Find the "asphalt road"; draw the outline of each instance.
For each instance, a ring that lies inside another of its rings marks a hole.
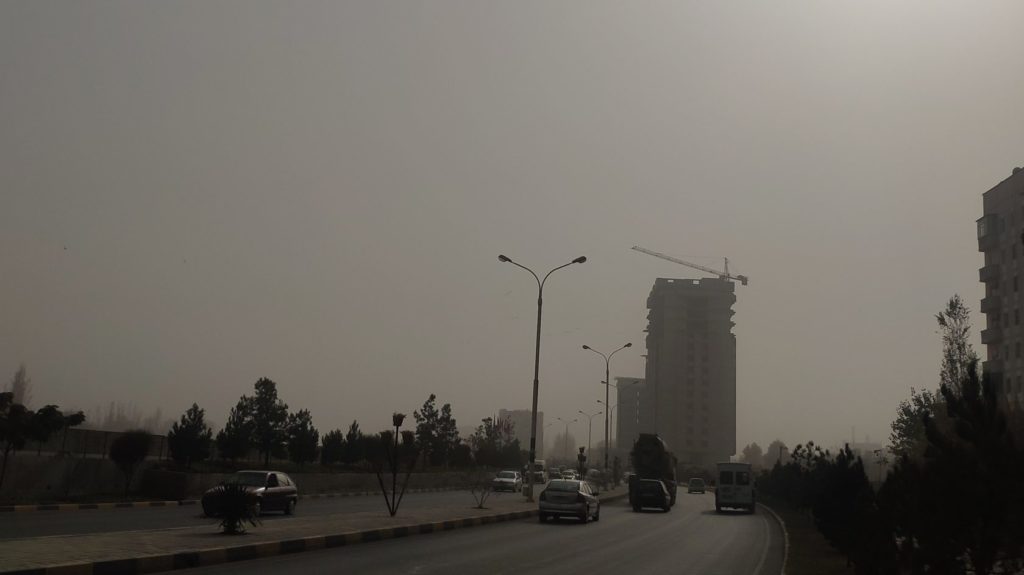
[[[102,510],[40,511],[0,513],[0,540],[31,537],[159,529],[192,526],[205,523],[216,524],[219,520],[204,517],[200,505],[191,506]],[[321,515],[350,512],[385,510],[383,497],[371,495],[328,499],[300,499],[296,512],[296,517]],[[406,494],[402,502],[402,509],[410,509],[421,506],[436,506],[440,505],[465,506],[472,496],[466,491],[448,491],[449,492],[414,493]],[[288,521],[292,518],[277,512],[268,512],[261,517],[262,521]],[[494,494],[498,497],[519,497],[513,494]]]
[[[762,511],[754,515],[714,512],[713,495],[682,495],[671,513],[651,512],[634,513],[623,501],[604,505],[600,521],[583,525],[570,520],[540,524],[536,519],[511,522],[332,549],[222,565],[188,571],[195,575],[322,573],[397,574],[499,574],[562,575],[569,573],[608,574],[642,573],[712,575],[775,575],[781,572],[783,537],[778,524]]]

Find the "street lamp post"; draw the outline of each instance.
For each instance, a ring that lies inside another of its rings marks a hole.
[[[563,438],[564,451],[563,453],[565,458],[568,459],[568,429],[569,425],[578,421],[579,420],[575,419],[568,421],[558,416],[557,420],[563,422],[565,425],[565,432]]]
[[[603,413],[600,411],[593,414],[589,414],[581,410],[577,412],[588,417],[588,436],[587,455],[589,461],[591,454],[592,427],[592,418]]]
[[[499,262],[510,263],[527,271],[536,279],[538,287],[536,336],[535,345],[535,359],[531,416],[531,434],[529,451],[527,500],[533,503],[533,472],[536,455],[537,407],[538,403],[540,343],[543,299],[543,288],[546,281],[553,272],[573,264],[586,262],[586,256],[581,256],[566,264],[553,268],[541,279],[531,269],[516,262],[504,255],[498,255]]]
[[[608,410],[609,415],[610,428],[614,430],[614,411],[618,406],[620,404],[616,404],[609,407],[604,401],[600,399],[596,402],[604,406],[605,410]]]
[[[607,355],[592,348],[587,345],[583,345],[581,349],[592,351],[598,354],[605,360],[606,368],[606,375],[604,383],[606,384],[606,394],[605,403],[608,403],[610,396],[610,360],[613,355],[619,351],[632,346],[631,341]],[[608,461],[609,449],[609,417],[606,412],[605,423],[605,438],[604,461],[604,468],[606,472],[609,467]]]

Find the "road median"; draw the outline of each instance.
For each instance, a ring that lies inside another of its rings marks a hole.
[[[186,500],[169,500],[75,503],[28,504],[18,505],[0,505],[0,513],[16,513],[40,511],[72,511],[126,509],[175,507],[197,505],[201,501],[197,499],[188,499]],[[299,499],[315,499],[357,497],[364,496],[379,495],[379,491],[348,491],[350,492],[319,493],[304,495],[300,494]],[[406,494],[440,492],[464,489],[460,487],[409,489]]]
[[[467,506],[459,508],[446,507],[424,508],[395,517],[373,512],[349,513],[266,522],[241,536],[219,535],[216,521],[210,519],[203,525],[186,528],[8,540],[0,542],[0,574],[66,575],[84,573],[99,574],[142,574],[204,566],[432,533],[533,517],[537,514],[536,503],[530,503],[515,495],[507,497],[493,496],[488,502],[488,510],[471,507],[472,498],[467,493]],[[604,503],[625,497],[623,489],[600,497]]]

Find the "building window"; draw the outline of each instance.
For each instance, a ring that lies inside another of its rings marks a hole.
[[[1015,309],[1014,312],[1014,325],[1019,325],[1019,309]]]
[[[1018,276],[1015,275],[1013,278],[1013,289],[1015,293],[1017,292],[1019,287],[1018,280]]]
[[[1018,360],[1021,356],[1021,346],[1019,340],[1015,345],[1015,355]]]

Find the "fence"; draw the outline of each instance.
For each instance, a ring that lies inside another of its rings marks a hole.
[[[70,428],[54,434],[46,442],[29,442],[22,451],[35,453],[39,455],[46,454],[63,454],[82,457],[105,458],[109,457],[110,446],[115,439],[125,432],[119,432],[74,428]],[[151,434],[151,441],[148,459],[168,459],[167,436]]]

